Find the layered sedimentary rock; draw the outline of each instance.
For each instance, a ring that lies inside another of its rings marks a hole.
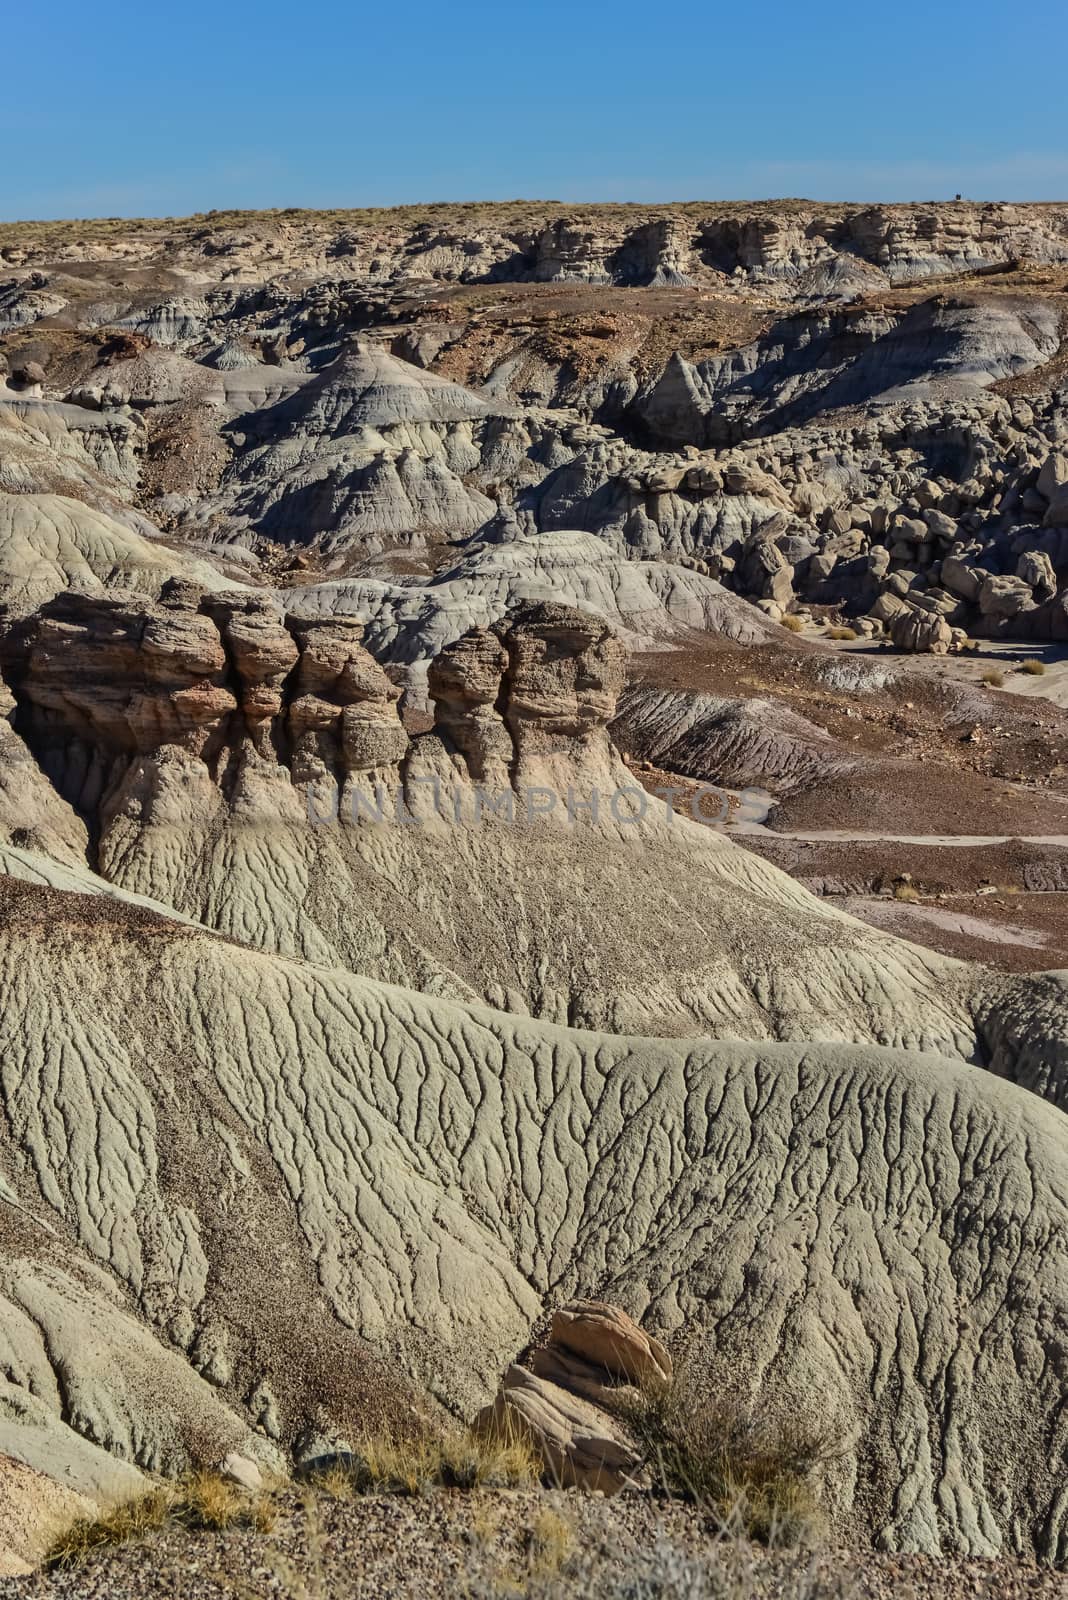
[[[445,206],[401,209],[397,213],[246,216],[236,221],[140,224],[130,240],[95,240],[92,223],[68,225],[67,259],[103,262],[112,257],[179,264],[199,278],[251,283],[294,266],[375,284],[421,277],[466,282],[507,281],[672,284],[737,273],[770,286],[809,288],[813,273],[832,263],[866,266],[888,282],[901,282],[990,267],[1023,257],[1051,263],[1068,260],[1068,218],[1060,206],[960,203],[859,206],[792,203],[661,206],[568,206],[522,203],[463,208]],[[205,300],[179,294],[126,321],[172,339],[204,313]],[[39,240],[22,236],[4,254],[28,279],[33,262],[48,261],[47,226]],[[8,290],[9,303],[42,313],[42,289],[14,279]]]
[[[110,514],[124,507],[259,577],[309,565],[328,581],[442,575],[456,564],[440,547],[473,538],[487,544],[564,530],[595,534],[626,560],[690,562],[738,593],[785,611],[811,605],[841,609],[864,634],[889,638],[901,610],[933,611],[962,633],[1056,641],[1066,636],[1062,391],[1058,388],[1061,275],[1068,245],[1059,208],[955,206],[654,208],[651,212],[536,209],[521,221],[503,209],[440,218],[248,220],[247,231],[134,228],[119,252],[168,277],[169,298],[112,284],[107,247],[85,246],[114,297],[93,301],[58,261],[53,276],[35,264],[48,239],[17,246],[18,294],[72,293],[61,314],[85,342],[70,352],[47,314],[9,331],[11,382],[0,386],[0,485],[19,492],[65,493]],[[929,650],[942,629],[913,615],[897,625],[897,648]],[[435,289],[455,279],[484,285],[472,301]],[[305,250],[299,282],[277,276]],[[196,293],[174,288],[184,274],[197,279]]]
[[[349,967],[392,981],[597,1028],[769,1036],[873,1039],[970,1055],[976,1048],[974,1009],[986,983],[968,969],[852,924],[716,832],[675,817],[668,799],[647,795],[621,761],[606,732],[624,680],[621,644],[595,616],[550,603],[532,605],[496,627],[465,634],[439,657],[430,675],[435,728],[411,739],[399,719],[394,688],[362,646],[353,623],[288,618],[262,599],[213,593],[201,599],[175,581],[158,603],[131,607],[125,599],[59,596],[7,638],[7,669],[18,703],[12,722],[67,805],[63,838],[85,831],[89,859],[108,880],[258,947]],[[743,920],[728,914],[740,894],[749,907]]]

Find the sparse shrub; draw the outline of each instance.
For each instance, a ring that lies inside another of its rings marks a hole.
[[[174,1509],[177,1519],[189,1525],[221,1530],[240,1522],[248,1522],[250,1510],[255,1498],[237,1484],[213,1472],[202,1471],[195,1474],[181,1486],[178,1501]]]
[[[1035,676],[1040,676],[1045,674],[1047,670],[1046,665],[1043,661],[1031,658],[1021,663],[1020,670],[1027,674]]]
[[[803,632],[804,624],[801,618],[793,614],[787,614],[781,620],[781,625],[789,631],[796,633]]]
[[[822,1530],[822,1520],[812,1479],[817,1467],[837,1453],[829,1438],[792,1416],[776,1422],[723,1399],[709,1399],[692,1390],[682,1371],[670,1383],[647,1391],[624,1409],[625,1418],[640,1444],[658,1490],[705,1506],[725,1536],[744,1536],[773,1546],[814,1542]]]
[[[986,669],[982,675],[982,683],[988,686],[1000,688],[1004,683],[1004,672],[996,668]]]
[[[840,641],[855,641],[859,636],[856,630],[847,626],[833,626],[828,631],[828,637],[833,640]]]
[[[613,1561],[611,1553],[601,1548],[586,1548],[567,1562],[564,1572],[555,1575],[475,1576],[462,1591],[469,1600],[573,1600],[577,1594],[587,1600],[772,1600],[860,1600],[860,1590],[851,1577],[819,1567],[814,1559],[792,1558],[789,1567],[770,1571],[763,1555],[747,1542],[722,1538],[700,1551],[691,1551],[662,1536],[652,1547],[633,1550],[621,1564]]]
[[[922,896],[911,882],[902,881],[894,884],[893,891],[894,900],[907,903],[918,903]]]
[[[46,1554],[43,1564],[48,1568],[66,1568],[78,1566],[96,1553],[143,1538],[150,1532],[163,1526],[170,1520],[175,1497],[173,1489],[163,1487],[105,1509],[98,1515],[78,1519],[56,1539]]]
[[[353,1473],[340,1463],[334,1463],[325,1469],[314,1474],[314,1487],[322,1494],[333,1500],[348,1501],[352,1499],[355,1491]]]
[[[499,1503],[486,1496],[481,1496],[476,1499],[472,1509],[470,1521],[470,1536],[473,1543],[481,1547],[489,1547],[498,1536],[505,1521],[505,1514]]]

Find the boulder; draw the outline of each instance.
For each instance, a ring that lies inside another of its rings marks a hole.
[[[949,653],[953,643],[953,631],[945,620],[939,615],[908,606],[892,621],[890,630],[892,642],[896,648],[910,652],[942,655]]]
[[[896,517],[893,522],[891,528],[891,535],[896,543],[908,544],[921,543],[927,540],[929,536],[929,530],[926,522],[917,518]]]
[[[822,582],[831,576],[837,564],[838,558],[834,553],[826,552],[811,556],[808,566],[807,575],[808,581],[813,584]]]
[[[759,598],[771,599],[786,607],[793,599],[793,569],[772,539],[758,537],[747,546],[742,560],[741,573],[743,591]]]
[[[951,541],[956,540],[958,531],[956,520],[939,510],[931,509],[924,512],[923,520],[931,536],[940,540]]]
[[[913,491],[913,497],[920,506],[925,509],[940,505],[944,494],[944,488],[935,481],[930,479],[925,479],[920,482]]]
[[[603,1409],[618,1403],[621,1396],[671,1382],[673,1363],[667,1349],[620,1308],[600,1301],[573,1301],[555,1311],[546,1344],[532,1350],[529,1369],[517,1364],[509,1366],[494,1402],[480,1413],[473,1426],[482,1434],[523,1438],[539,1453],[548,1475],[561,1487],[575,1486],[612,1493],[637,1483],[641,1458],[615,1417]]]
[[[38,388],[46,382],[46,373],[44,367],[38,362],[30,360],[13,369],[11,375],[15,386],[29,388]]]
[[[985,575],[981,570],[977,570],[961,556],[950,553],[943,558],[940,577],[942,586],[961,599],[970,603],[978,603],[980,589]]]
[[[1021,554],[1017,565],[1016,576],[1030,587],[1036,599],[1042,601],[1050,599],[1056,594],[1057,586],[1056,574],[1049,556],[1043,552],[1031,550]]]
[[[664,1345],[648,1334],[622,1310],[608,1303],[592,1301],[575,1301],[554,1312],[550,1334],[550,1344],[560,1347],[603,1369],[613,1378],[640,1386],[654,1382],[667,1383],[672,1375],[672,1360]]]
[[[1038,478],[1034,481],[1034,487],[1045,501],[1053,501],[1064,488],[1068,488],[1068,451],[1058,450],[1050,450],[1049,455],[1039,468]]]
[[[990,574],[985,577],[979,592],[979,606],[982,616],[990,622],[998,622],[1011,619],[1034,607],[1034,597],[1030,586],[1018,577]]]
[[[881,624],[890,624],[896,618],[910,609],[907,601],[897,594],[887,590],[879,596],[872,606],[869,615]]]
[[[889,550],[884,546],[875,546],[869,552],[867,558],[868,569],[872,577],[876,579],[883,579],[889,571],[890,559]]]
[[[473,1425],[476,1432],[486,1437],[523,1440],[540,1456],[547,1476],[559,1487],[575,1487],[613,1495],[626,1488],[638,1486],[642,1458],[634,1446],[625,1439],[622,1432],[599,1407],[519,1365],[509,1366],[495,1400],[478,1414]]]
[[[251,1458],[231,1451],[219,1464],[218,1471],[220,1476],[253,1494],[260,1492],[264,1486],[263,1477],[260,1467]]]

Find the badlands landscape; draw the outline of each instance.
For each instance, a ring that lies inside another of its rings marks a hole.
[[[1063,1594],[1068,1546],[1068,205],[845,205],[793,202],[645,207],[521,203],[0,225],[0,961],[0,1595],[414,1595],[660,1597]]]

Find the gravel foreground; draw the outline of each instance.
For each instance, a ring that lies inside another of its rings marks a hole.
[[[1068,1576],[1000,1560],[951,1560],[853,1551],[773,1552],[715,1537],[699,1512],[633,1495],[613,1500],[561,1492],[434,1493],[418,1500],[375,1495],[348,1500],[288,1493],[277,1498],[274,1526],[265,1533],[240,1528],[214,1534],[173,1528],[98,1557],[73,1570],[0,1581],[1,1600],[268,1600],[431,1600],[468,1596],[472,1600],[561,1600],[574,1594],[588,1600],[878,1600],[888,1596],[928,1600],[1039,1600],[1068,1595]]]

